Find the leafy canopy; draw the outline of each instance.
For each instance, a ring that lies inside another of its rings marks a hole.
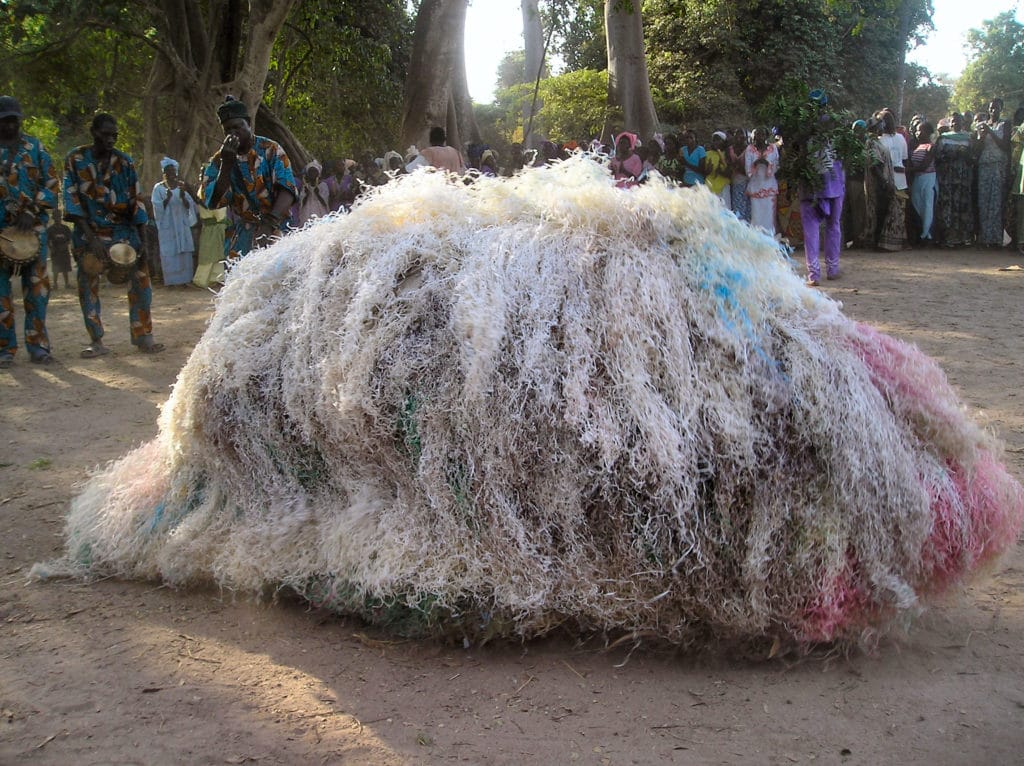
[[[1002,98],[1010,112],[1013,105],[1024,103],[1024,25],[1016,19],[1011,10],[983,23],[982,27],[967,32],[967,46],[972,52],[972,57],[956,84],[954,91],[954,102],[958,109],[976,111],[987,108],[989,101],[996,97]]]

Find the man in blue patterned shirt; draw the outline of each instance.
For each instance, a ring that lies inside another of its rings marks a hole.
[[[45,323],[50,284],[47,275],[47,225],[50,211],[55,207],[58,182],[50,157],[37,139],[22,133],[22,112],[19,103],[11,96],[1,96],[0,101],[0,235],[9,231],[34,232],[39,241],[39,256],[33,261],[20,266],[25,315],[24,330],[26,347],[33,363],[47,364],[52,361]],[[11,367],[17,347],[11,280],[16,268],[0,262],[0,368]]]
[[[225,134],[223,145],[212,157],[204,170],[200,193],[201,201],[209,208],[228,207],[233,214],[234,224],[225,243],[225,255],[229,262],[236,261],[250,252],[253,248],[268,244],[285,230],[290,208],[298,197],[290,161],[282,147],[272,140],[253,134],[247,108],[244,103],[229,96],[217,111]]]
[[[135,267],[131,269],[128,293],[131,341],[142,353],[158,353],[165,347],[153,341],[151,316],[152,288],[143,245],[145,241],[144,227],[148,219],[140,194],[136,169],[130,156],[114,148],[118,137],[117,122],[111,114],[102,113],[95,116],[90,127],[94,144],[80,146],[69,153],[65,160],[63,192],[65,217],[74,224],[73,253],[79,262],[78,275],[79,298],[84,320],[91,342],[81,355],[89,359],[107,354],[108,350],[102,341],[104,331],[100,315],[99,276],[86,274],[79,259],[90,250],[104,260],[107,249],[115,242],[126,242],[140,255]]]

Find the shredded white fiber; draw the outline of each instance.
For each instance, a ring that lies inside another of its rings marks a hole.
[[[734,219],[706,189],[676,190],[655,179],[633,190],[616,189],[606,169],[583,157],[553,167],[466,185],[439,173],[420,171],[384,186],[347,214],[325,218],[242,260],[230,274],[208,329],[183,369],[160,419],[159,436],[97,474],[73,504],[67,527],[68,555],[36,572],[145,578],[182,586],[209,582],[250,594],[290,589],[320,606],[361,617],[403,634],[465,638],[532,637],[554,629],[635,633],[671,642],[780,635],[800,643],[861,640],[920,611],[922,598],[945,590],[1013,544],[1024,516],[1021,488],[999,463],[1000,444],[972,422],[937,366],[915,349],[844,317],[836,303],[804,286],[775,241]]]

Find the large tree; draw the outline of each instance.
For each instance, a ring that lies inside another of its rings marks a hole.
[[[521,8],[523,23],[524,51],[524,82],[535,82],[541,78],[545,54],[543,36],[543,27],[538,0],[521,0]],[[536,99],[531,99],[524,105],[523,122],[529,132],[524,137],[530,147],[539,146],[539,133],[533,129],[534,117],[539,105]]]
[[[954,103],[962,110],[975,110],[986,108],[990,100],[995,97],[1003,98],[1011,112],[1019,104],[1024,103],[1024,24],[1019,23],[1011,10],[983,23],[982,27],[967,32],[967,47],[971,49],[971,59],[956,84],[954,92]]]
[[[586,69],[600,71],[607,70],[607,46],[604,22],[604,0],[575,0],[571,2],[555,1],[549,0],[547,14],[555,28],[554,50],[562,60],[566,70],[570,72]]]
[[[605,22],[608,58],[608,103],[611,108],[621,110],[622,128],[638,134],[643,138],[653,135],[659,124],[653,101],[646,60],[640,0],[605,0]],[[606,138],[612,128],[618,127],[609,120],[605,127]]]
[[[406,83],[401,132],[403,147],[410,144],[425,145],[432,125],[446,128],[449,144],[461,149],[464,142],[478,142],[481,135],[476,124],[466,76],[464,37],[468,0],[422,0],[417,14],[409,73]]]
[[[27,59],[45,57],[47,51],[75,45],[85,32],[109,32],[111,42],[130,41],[135,47],[143,46],[151,52],[145,86],[133,96],[141,99],[140,115],[143,128],[142,174],[144,186],[153,183],[159,176],[158,157],[163,153],[173,154],[181,163],[183,172],[195,171],[215,147],[221,135],[216,117],[216,107],[228,93],[245,102],[254,116],[261,101],[274,43],[296,0],[127,0],[101,3],[90,0],[11,0],[0,5],[8,23],[30,31],[41,41],[38,49],[20,47],[10,55]],[[104,86],[115,91],[123,86],[116,74],[109,83],[97,82],[90,64],[70,67],[63,75],[72,87],[86,91]],[[289,140],[289,149],[299,155],[305,154],[298,141]],[[291,140],[290,133],[281,124],[278,133]]]
[[[240,0],[125,0],[101,3],[78,0],[7,0],[0,4],[0,82],[4,90],[20,94],[35,123],[55,135],[58,152],[88,139],[87,123],[97,109],[111,111],[120,119],[121,146],[141,160],[144,183],[151,183],[160,172],[156,160],[165,152],[183,161],[183,173],[193,174],[218,145],[222,135],[215,117],[216,104],[228,93],[244,99],[254,111],[256,130],[283,143],[294,163],[303,164],[312,152],[325,159],[371,149],[378,152],[397,144],[402,92],[413,28],[404,0],[321,0],[244,2]]]

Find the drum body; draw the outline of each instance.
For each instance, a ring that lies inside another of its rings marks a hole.
[[[139,258],[135,249],[125,242],[115,242],[108,250],[107,278],[113,284],[123,284],[129,281],[133,272],[136,268]]]
[[[113,284],[123,284],[130,280],[132,272],[136,268],[138,261],[138,254],[132,246],[125,242],[120,241],[112,244],[100,255],[87,248],[79,257],[79,268],[90,277],[95,277],[105,273],[109,281]]]
[[[37,233],[31,230],[27,231],[18,230],[12,227],[0,231],[0,265],[10,268],[12,273],[16,274],[36,261],[40,253],[40,245]]]

